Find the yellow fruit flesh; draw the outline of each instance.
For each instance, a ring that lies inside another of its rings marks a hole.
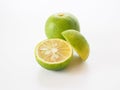
[[[44,60],[48,62],[59,62],[64,60],[68,58],[71,54],[71,48],[68,44],[68,43],[62,40],[54,39],[50,39],[52,40],[46,40],[41,43],[38,49],[38,55],[41,59],[42,57],[42,60]]]

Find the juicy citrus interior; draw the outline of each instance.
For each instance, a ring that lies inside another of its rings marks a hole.
[[[38,49],[38,56],[43,60],[49,62],[59,62],[65,60],[69,57],[70,57],[72,51],[71,47],[67,42],[60,39],[48,39],[50,40],[46,40],[40,43]]]

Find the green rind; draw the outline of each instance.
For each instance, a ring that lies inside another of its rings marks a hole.
[[[84,36],[77,31],[73,30],[69,30],[62,32],[63,37],[67,40],[79,55],[84,62],[87,58],[88,58],[90,50],[89,45],[87,41]]]
[[[75,16],[72,15],[67,13],[63,13],[64,15],[65,16],[60,16],[57,14],[51,15],[47,20],[45,26],[45,32],[46,36],[50,39],[51,38],[57,38],[64,39],[64,37],[60,34],[64,31],[70,29],[74,29],[78,31],[80,31],[80,28],[79,23]]]
[[[44,68],[48,69],[49,70],[57,70],[55,71],[60,70],[61,70],[68,66],[68,65],[71,61],[72,60],[72,56],[64,62],[60,63],[52,64],[41,62],[41,61],[36,55],[36,59],[39,64]]]
[[[49,70],[53,70],[58,71],[56,70],[61,70],[68,66],[68,65],[71,61],[73,57],[73,50],[70,56],[71,57],[67,57],[69,58],[64,61],[65,62],[55,63],[51,63],[43,62],[39,57],[37,54],[37,52],[39,45],[43,42],[41,42],[37,44],[34,51],[35,57],[37,62],[44,68],[48,69]],[[60,38],[60,40],[61,40],[61,39]],[[68,44],[69,44],[69,43],[68,42]]]

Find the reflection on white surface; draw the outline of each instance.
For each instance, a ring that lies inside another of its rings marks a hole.
[[[78,59],[81,59],[77,56],[75,56],[73,60],[68,67],[63,70],[59,71],[51,71],[43,69],[38,72],[38,82],[45,87],[51,88],[55,87],[53,88],[58,88],[67,87],[65,88],[70,87],[68,88],[74,87],[78,88],[79,87],[83,87],[83,85],[86,85],[85,81],[87,81],[87,75],[88,70],[87,63],[80,63],[82,62]],[[77,82],[75,81],[79,81],[79,85]],[[83,78],[86,78],[86,79],[83,80]]]

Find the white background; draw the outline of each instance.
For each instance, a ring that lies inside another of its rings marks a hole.
[[[0,0],[0,90],[42,90],[46,89],[47,90],[55,88],[62,90],[64,89],[79,90],[120,90],[120,1],[118,0]],[[89,57],[85,63],[81,64],[79,60],[75,57],[67,68],[61,71],[50,71],[45,69],[38,65],[34,57],[34,48],[36,44],[46,38],[44,31],[44,27],[46,19],[52,14],[56,13],[58,12],[67,12],[71,13],[77,17],[80,23],[81,33],[85,36],[88,41],[90,45],[91,52]]]

